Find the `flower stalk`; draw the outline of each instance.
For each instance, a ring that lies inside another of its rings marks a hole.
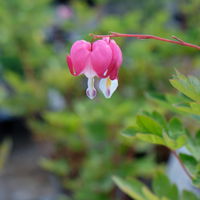
[[[173,154],[180,164],[182,168],[188,177],[192,180],[193,180],[193,177],[192,176],[183,163],[179,157],[179,155],[175,152],[177,151],[171,150],[172,154]]]
[[[138,39],[152,39],[161,41],[165,42],[172,43],[184,46],[186,46],[200,50],[200,46],[194,44],[188,43],[180,39],[175,36],[172,36],[173,39],[176,39],[174,40],[163,38],[157,36],[145,34],[125,34],[121,33],[111,32],[110,34],[106,35],[100,35],[90,34],[90,36],[91,36],[95,39],[106,37],[111,37],[109,38],[118,37],[134,37]]]

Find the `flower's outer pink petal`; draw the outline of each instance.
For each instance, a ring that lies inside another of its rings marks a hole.
[[[120,48],[116,43],[114,40],[110,40],[110,46],[112,50],[113,54],[113,59],[117,68],[120,68],[121,65],[123,60],[122,55],[121,49]]]
[[[71,58],[68,54],[66,57],[66,61],[68,65],[70,72],[72,75],[76,76],[75,71],[74,73],[74,68],[72,63]]]
[[[97,74],[100,77],[104,77],[104,75],[106,72],[107,71],[112,59],[112,51],[109,45],[103,40],[98,40],[94,42],[92,46],[92,50],[90,60],[91,58],[91,64],[93,68],[93,69]]]
[[[110,72],[109,77],[111,80],[118,79],[118,76],[119,68],[115,68]]]
[[[110,79],[113,80],[117,78],[119,69],[122,63],[122,54],[121,50],[114,40],[110,40],[110,46],[112,50],[113,54],[112,61],[109,67],[109,69],[108,73],[110,73]]]
[[[80,41],[77,41],[73,44],[71,49],[70,54],[71,61],[68,61],[68,65],[71,64],[69,65],[73,66],[73,72],[72,74],[77,76],[78,75],[82,73],[87,66],[88,64],[91,51],[91,43],[88,42],[83,40],[78,40]],[[69,60],[69,58],[66,59]],[[70,69],[70,66],[69,67]]]
[[[104,37],[103,39],[108,45],[109,43],[109,45],[112,50],[112,60],[109,66],[107,71],[104,75],[104,78],[109,76],[111,79],[112,80],[116,79],[117,78],[119,69],[122,63],[122,54],[121,50],[114,40],[112,40],[108,37]]]

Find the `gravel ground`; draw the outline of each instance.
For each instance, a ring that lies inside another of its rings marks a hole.
[[[7,162],[5,167],[0,175],[0,200],[58,200],[59,192],[59,187],[57,182],[55,178],[43,170],[38,166],[38,162],[41,157],[48,153],[48,147],[41,146],[34,144],[28,144],[22,148],[15,150],[10,156]],[[44,152],[44,149],[47,150],[47,152]]]

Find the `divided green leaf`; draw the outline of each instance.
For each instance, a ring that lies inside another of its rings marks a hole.
[[[183,146],[186,142],[186,136],[185,134],[186,132],[182,124],[177,118],[173,118],[167,123],[163,116],[156,112],[150,113],[145,112],[145,113],[136,117],[136,121],[134,126],[129,127],[122,132],[123,135],[131,139],[137,139],[154,144],[164,145],[170,148],[171,149],[177,149]]]
[[[182,93],[188,97],[195,101],[200,102],[200,80],[193,76],[191,76],[187,77],[177,71],[176,74],[176,75],[172,80],[171,78],[170,82],[173,86],[174,87]]]
[[[180,194],[176,185],[171,183],[170,182],[168,178],[163,174],[159,173],[154,177],[152,185],[152,191],[143,183],[134,178],[130,178],[125,180],[121,178],[115,176],[114,175],[113,180],[121,190],[132,198],[136,200],[198,200],[198,198],[192,193],[188,191],[184,191],[182,192],[184,193]]]

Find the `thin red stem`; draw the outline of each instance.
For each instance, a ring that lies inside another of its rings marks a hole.
[[[175,36],[171,37],[173,38],[177,40],[178,41],[162,38],[157,36],[142,34],[126,34],[111,32],[111,34],[107,35],[100,35],[90,34],[90,36],[92,36],[94,38],[112,37],[134,37],[138,39],[151,39],[158,40],[170,43],[178,44],[179,45],[186,46],[200,50],[200,46],[185,42]]]
[[[192,176],[184,165],[183,163],[176,152],[176,151],[171,150],[172,153],[176,158],[179,162],[182,168],[190,179],[193,180],[193,177]]]

